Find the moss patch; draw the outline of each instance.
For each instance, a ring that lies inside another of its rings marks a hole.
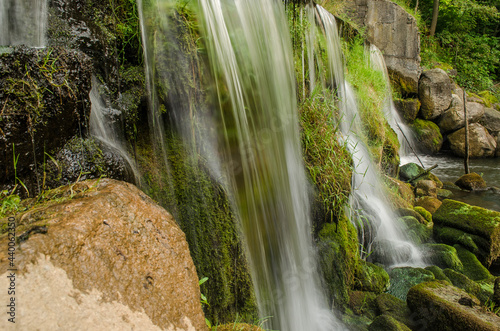
[[[416,119],[413,123],[412,126],[417,138],[420,142],[422,147],[422,151],[429,154],[433,154],[438,152],[440,150],[443,143],[443,138],[441,134],[438,126],[433,122],[420,119]]]
[[[391,282],[391,286],[387,292],[388,293],[404,301],[410,288],[420,283],[429,281],[434,280],[434,276],[432,272],[421,268],[402,267],[400,268],[395,268],[390,271],[389,274]]]
[[[463,266],[458,256],[455,248],[451,246],[443,244],[426,244],[423,251],[424,259],[429,263],[437,266],[441,268],[450,268],[457,271],[461,272],[463,270]]]
[[[493,278],[491,274],[480,262],[475,255],[461,245],[454,245],[458,256],[463,265],[463,272],[466,276],[472,280],[476,281],[483,280],[489,280]]]

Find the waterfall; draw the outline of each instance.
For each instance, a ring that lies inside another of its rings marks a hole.
[[[330,70],[330,86],[337,86],[337,94],[340,100],[338,105],[341,111],[340,129],[350,151],[353,156],[354,169],[352,181],[352,191],[350,201],[351,219],[358,228],[360,242],[362,246],[361,257],[366,258],[374,252],[374,256],[381,262],[388,266],[405,265],[423,265],[420,252],[413,243],[407,239],[397,222],[397,217],[392,211],[389,203],[385,197],[381,180],[376,166],[373,162],[365,141],[361,138],[362,128],[354,91],[344,79],[344,69],[342,53],[338,33],[334,16],[317,4],[316,10],[320,19],[320,26],[327,38],[328,66]],[[307,46],[311,48],[315,46],[311,45]]]
[[[45,33],[47,22],[47,0],[0,0],[0,46],[11,46],[23,44],[32,47],[44,47],[46,44]]]
[[[401,157],[406,157],[412,153],[410,152],[417,150],[416,140],[413,132],[409,126],[403,121],[393,102],[392,91],[388,72],[383,55],[376,45],[370,44],[370,58],[372,67],[377,70],[383,73],[386,82],[387,90],[384,112],[392,128],[397,134],[401,145],[399,152]]]
[[[140,184],[140,175],[138,171],[134,160],[130,158],[125,145],[125,141],[121,125],[121,112],[106,105],[99,92],[99,83],[94,76],[92,79],[92,88],[90,93],[91,107],[91,111],[89,123],[91,136],[100,141],[103,147],[108,149],[114,154],[122,158],[132,175],[136,184]]]
[[[271,316],[268,328],[284,330],[332,330],[341,327],[329,310],[321,289],[312,244],[307,182],[302,159],[299,136],[295,84],[291,42],[282,5],[279,0],[239,0],[235,1],[199,0],[204,22],[210,60],[215,77],[220,77],[217,86],[224,86],[224,91],[218,89],[220,101],[226,92],[230,100],[229,110],[224,107],[221,111],[224,124],[224,133],[227,150],[228,171],[241,220],[257,298],[262,316]]]

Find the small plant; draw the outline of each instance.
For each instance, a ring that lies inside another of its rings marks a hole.
[[[209,304],[206,296],[202,293],[201,294],[201,304],[204,305],[210,306],[210,304]],[[199,286],[200,286],[205,283],[208,279],[208,277],[203,277],[203,278],[199,280]],[[205,317],[205,321],[207,325],[211,330],[212,326],[212,325],[210,321],[206,318]]]

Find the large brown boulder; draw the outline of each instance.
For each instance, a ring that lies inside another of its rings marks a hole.
[[[464,291],[449,284],[449,283],[441,281],[433,281],[420,284],[411,288],[407,296],[407,302],[408,306],[415,316],[414,321],[419,321],[415,325],[411,325],[416,329],[451,331],[459,330],[498,331],[500,323],[500,317],[490,312],[488,312],[479,304],[478,300],[472,297]]]
[[[480,120],[480,124],[484,126],[489,132],[500,132],[500,111],[497,110],[492,108],[484,108],[484,113],[481,119]]]
[[[434,236],[436,240],[450,245],[460,244],[472,251],[485,266],[489,267],[493,261],[500,257],[500,212],[489,210],[479,207],[469,205],[465,203],[449,199],[445,199],[437,211],[433,214],[434,230]]]
[[[440,119],[438,124],[443,132],[450,132],[455,131],[465,126],[465,121],[464,110],[462,101],[459,102],[459,97],[455,95],[453,96],[450,108],[444,112]],[[472,102],[467,102],[467,116],[469,124],[474,123],[480,121],[486,111],[483,105],[478,103]]]
[[[469,157],[473,158],[490,157],[494,157],[497,147],[497,143],[484,127],[478,123],[469,124]],[[451,149],[455,155],[462,157],[465,155],[465,127],[447,136],[448,137]]]
[[[451,81],[447,73],[441,69],[432,69],[422,73],[420,78],[418,91],[421,104],[420,114],[425,119],[434,119],[441,115],[450,106],[452,98],[452,86]]]
[[[52,201],[15,216],[19,243],[16,247],[16,263],[20,285],[16,294],[19,301],[18,312],[20,329],[86,329],[123,330],[127,329],[148,330],[207,330],[201,308],[198,278],[184,235],[171,215],[133,185],[108,179],[82,182],[51,192]],[[7,250],[0,250],[0,271],[2,288],[8,288],[5,283],[8,266]],[[0,239],[0,247],[7,247],[8,238],[5,233]]]

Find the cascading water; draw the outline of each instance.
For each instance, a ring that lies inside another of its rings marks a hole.
[[[109,149],[112,153],[121,157],[126,164],[128,172],[130,171],[136,184],[140,184],[140,175],[135,164],[134,160],[130,158],[124,143],[123,133],[121,127],[120,111],[107,107],[99,92],[97,79],[93,76],[92,83],[92,88],[90,93],[91,107],[91,111],[89,123],[91,136],[92,136],[103,144],[105,148]]]
[[[373,250],[378,260],[389,266],[404,265],[423,265],[419,251],[406,237],[396,222],[397,218],[392,211],[383,191],[381,181],[364,140],[360,137],[362,129],[354,92],[344,78],[344,67],[339,37],[334,16],[317,4],[316,10],[320,19],[320,23],[327,39],[327,51],[328,65],[330,69],[330,85],[337,87],[337,94],[340,100],[339,105],[341,110],[340,129],[350,151],[353,156],[354,168],[352,183],[351,204],[352,218],[358,227],[360,243],[363,247],[361,255],[366,258]],[[313,48],[313,45],[308,45],[308,48]]]
[[[392,91],[388,72],[383,55],[376,45],[370,44],[370,58],[372,67],[377,70],[383,73],[386,82],[387,90],[384,112],[388,120],[390,125],[397,134],[401,145],[399,152],[401,157],[405,157],[411,154],[411,152],[417,150],[414,133],[411,129],[402,119],[394,104],[392,96]]]
[[[47,0],[0,0],[0,46],[11,46],[23,44],[32,47],[45,47],[45,33],[47,22]]]
[[[222,77],[217,86],[225,86],[230,99],[231,111],[223,110],[226,143],[229,149],[229,176],[232,181],[245,239],[260,311],[263,316],[270,316],[269,328],[284,330],[331,330],[341,328],[330,311],[320,287],[312,245],[306,180],[300,147],[291,43],[281,1],[251,0],[224,1],[214,0],[198,0],[205,24],[210,59],[215,75]],[[219,90],[219,99],[224,97]]]

